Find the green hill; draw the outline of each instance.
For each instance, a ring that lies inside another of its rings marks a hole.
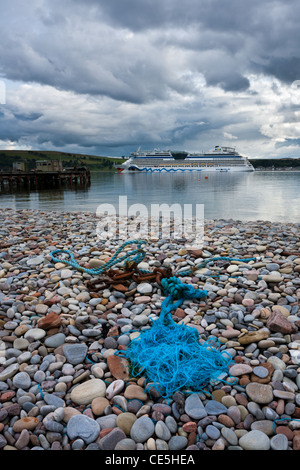
[[[13,162],[26,161],[28,170],[34,169],[36,165],[36,160],[54,160],[58,159],[62,161],[63,167],[71,167],[77,165],[87,165],[91,171],[115,171],[114,163],[121,163],[125,160],[110,157],[100,156],[96,156],[80,154],[49,151],[19,150],[0,150],[0,170],[6,171],[12,169]]]
[[[269,159],[265,159],[262,158],[258,159],[249,159],[250,162],[256,170],[257,168],[262,169],[272,169],[273,167],[276,169],[285,169],[289,168],[296,169],[300,169],[300,159],[298,158],[285,158]]]

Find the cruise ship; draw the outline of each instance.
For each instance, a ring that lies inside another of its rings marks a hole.
[[[237,172],[254,171],[254,168],[246,157],[241,156],[234,148],[228,147],[222,147],[216,146],[211,152],[197,153],[190,153],[183,151],[176,151],[155,149],[151,151],[143,151],[139,148],[136,152],[132,152],[129,158],[123,163],[115,166],[119,171],[124,173],[139,172],[148,172],[152,173],[159,172],[198,172],[202,171],[233,172]]]

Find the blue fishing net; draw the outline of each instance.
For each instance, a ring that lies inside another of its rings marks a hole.
[[[199,335],[195,328],[175,323],[171,317],[171,312],[181,305],[185,299],[199,299],[208,295],[205,290],[196,289],[191,285],[183,283],[176,277],[161,280],[163,289],[167,296],[162,305],[159,319],[155,321],[150,329],[143,332],[129,344],[126,351],[119,351],[115,353],[126,358],[130,361],[132,376],[145,376],[147,383],[156,388],[163,397],[170,397],[178,389],[189,389],[195,391],[203,391],[214,379],[218,380],[223,373],[227,374],[232,358],[226,351],[220,351],[220,344],[215,337],[201,343]],[[75,259],[74,255],[68,250],[56,250],[50,253],[53,262],[62,262],[90,275],[99,275],[116,265],[133,257],[132,261],[137,264],[146,256],[142,246],[148,242],[144,240],[129,240],[119,247],[109,261],[102,266],[89,269],[81,266]],[[211,261],[228,260],[247,262],[256,258],[247,258],[239,259],[224,257],[215,257],[210,259],[206,259],[196,267],[202,267]],[[129,251],[122,255],[123,249],[132,244],[136,244],[136,249]],[[55,258],[60,253],[67,255],[68,259]],[[190,275],[189,270],[185,275]],[[149,272],[144,270],[140,272]]]
[[[233,359],[227,351],[220,352],[220,344],[216,338],[209,339],[201,344],[199,332],[194,328],[183,324],[176,323],[171,317],[171,311],[180,306],[186,298],[201,298],[206,296],[207,292],[196,289],[191,285],[183,283],[177,278],[162,279],[162,285],[168,296],[162,303],[160,316],[158,320],[154,321],[150,329],[142,331],[139,336],[131,341],[125,351],[120,351],[116,353],[127,359],[130,363],[132,376],[142,376],[146,378],[146,388],[153,387],[165,398],[171,397],[177,390],[184,389],[200,392],[213,380],[218,380],[222,373],[228,374],[228,368]]]

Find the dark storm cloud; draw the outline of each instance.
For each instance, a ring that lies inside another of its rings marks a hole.
[[[137,42],[125,38],[126,34],[122,34],[102,24],[86,23],[86,31],[80,27],[81,18],[71,13],[74,23],[68,24],[63,32],[53,24],[44,28],[42,36],[28,33],[21,37],[16,37],[11,33],[4,36],[0,43],[0,54],[1,58],[0,69],[4,77],[13,80],[38,83],[53,86],[59,89],[73,91],[77,93],[107,96],[116,100],[137,103],[147,102],[157,99],[167,99],[169,89],[183,91],[184,83],[177,79],[173,72],[165,65],[167,52],[156,50],[146,38],[142,38]]]
[[[37,113],[21,114],[15,113],[14,115],[16,119],[23,121],[35,121],[41,117],[42,115],[41,113]]]
[[[50,146],[66,148],[76,145],[81,148],[104,149],[128,148],[146,143],[150,146],[167,143],[184,147],[191,142],[196,143],[204,138],[204,132],[210,137],[226,135],[228,139],[236,139],[236,134],[246,140],[256,139],[260,131],[256,118],[266,107],[267,96],[251,86],[251,74],[278,79],[278,97],[282,91],[281,86],[300,79],[300,32],[298,22],[300,7],[298,0],[254,0],[250,2],[243,0],[66,0],[32,0],[26,3],[22,0],[1,0],[3,14],[0,19],[0,78],[22,84],[31,85],[30,89],[18,89],[19,96],[8,93],[6,109],[1,118],[0,138],[31,145]],[[293,115],[290,102],[282,110],[285,116]],[[239,109],[234,102],[240,99],[239,103],[246,108]],[[253,128],[249,127],[249,119],[253,121]]]
[[[300,78],[300,57],[271,57],[266,60],[266,65],[260,69],[265,73],[276,77],[280,80],[287,83],[291,83]]]
[[[118,100],[141,103],[154,99],[166,99],[169,89],[177,89],[176,80],[172,79],[174,72],[165,66],[165,55],[172,43],[163,51],[164,42],[157,44],[155,34],[149,39],[140,36],[136,38],[126,40],[117,27],[126,28],[130,31],[139,32],[150,29],[159,35],[166,30],[171,29],[176,39],[176,32],[184,31],[195,24],[198,32],[191,47],[200,51],[206,47],[207,31],[211,32],[211,50],[225,49],[223,68],[233,48],[237,47],[234,37],[240,33],[246,35],[254,16],[256,0],[245,9],[243,2],[232,0],[228,9],[225,2],[206,0],[202,1],[190,0],[183,2],[167,0],[129,0],[125,2],[118,0],[102,1],[84,0],[44,3],[45,9],[33,0],[32,4],[27,15],[34,28],[29,29],[20,16],[19,21],[13,18],[18,30],[6,26],[5,21],[0,44],[1,70],[3,75],[14,80],[32,81],[82,93],[105,95]],[[244,69],[240,65],[238,60],[234,60],[232,73],[218,81],[220,66],[203,71],[209,83],[218,84],[226,89],[241,89],[247,85],[247,80],[243,77]],[[19,2],[20,11],[24,9]],[[190,64],[184,64],[188,69]]]
[[[217,0],[187,0],[183,1],[173,0],[129,0],[125,1],[121,0],[111,0],[108,2],[100,2],[97,0],[87,0],[84,4],[94,6],[100,15],[108,22],[137,31],[148,29],[159,29],[170,26],[174,27],[183,28],[189,27],[191,24],[195,24],[202,28],[208,27],[218,31],[230,31],[242,29],[252,29],[252,21],[258,21],[254,11],[261,6],[260,0],[254,0],[248,3],[238,0],[223,1]],[[273,1],[265,1],[266,9]],[[77,4],[81,3],[81,0],[76,0]]]
[[[227,91],[248,89],[249,82],[245,74],[258,70],[284,80],[294,80],[299,76],[300,58],[298,47],[300,35],[296,18],[300,8],[297,2],[251,1],[231,0],[226,2],[218,0],[188,0],[184,2],[176,0],[115,0],[105,1],[87,0],[40,2],[33,0],[28,8],[17,0],[13,0],[18,9],[13,10],[10,3],[4,1],[9,15],[8,22],[4,14],[0,36],[0,71],[4,77],[14,80],[30,81],[80,93],[108,96],[116,100],[141,103],[157,99],[167,99],[170,90],[185,94],[184,80],[180,82],[175,64],[169,64],[165,57],[175,48],[192,52],[184,62],[185,71],[196,69],[204,75],[208,85],[217,85]],[[130,32],[138,34],[130,38]],[[293,50],[293,55],[289,57],[289,50]],[[23,21],[23,11],[27,21]],[[217,52],[218,60],[213,59]]]

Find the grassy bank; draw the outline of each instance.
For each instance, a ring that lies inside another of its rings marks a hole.
[[[87,165],[91,171],[114,171],[114,163],[121,163],[123,160],[102,156],[96,156],[80,154],[50,151],[46,151],[4,150],[0,150],[0,170],[6,171],[12,169],[13,162],[25,161],[29,170],[34,169],[36,165],[36,160],[61,160],[64,167],[71,167],[77,165]]]

